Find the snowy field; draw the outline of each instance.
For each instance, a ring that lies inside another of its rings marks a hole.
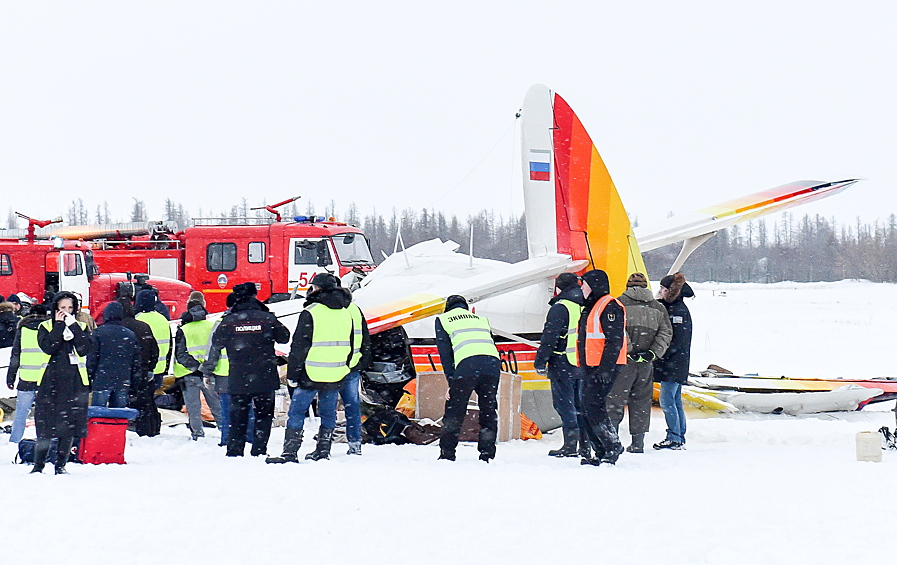
[[[29,476],[27,466],[10,465],[15,448],[0,441],[0,491],[4,502],[0,522],[0,563],[219,563],[316,562],[339,563],[850,563],[894,558],[890,543],[897,494],[887,489],[897,470],[897,452],[885,452],[883,463],[859,463],[855,457],[855,432],[894,425],[893,401],[860,412],[801,417],[740,415],[689,420],[687,451],[624,454],[615,467],[581,467],[576,459],[551,459],[544,454],[561,443],[559,430],[540,441],[501,443],[494,463],[478,463],[474,445],[461,445],[457,463],[437,462],[437,446],[366,446],[363,457],[346,457],[344,445],[335,445],[333,461],[272,466],[256,458],[225,459],[214,430],[196,444],[183,427],[167,429],[158,438],[129,437],[126,466],[69,466],[71,476]],[[818,377],[893,375],[893,320],[897,319],[894,285],[843,282],[769,285],[697,284],[695,299],[688,302],[695,319],[693,370],[715,363],[738,372]],[[656,410],[648,440],[652,443],[663,438],[663,416]],[[274,430],[270,451],[279,451],[283,431]],[[302,453],[312,450],[309,432]]]

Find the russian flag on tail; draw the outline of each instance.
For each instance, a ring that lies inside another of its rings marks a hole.
[[[551,159],[551,154],[550,150],[534,150],[530,150],[529,162],[530,180],[541,181],[550,181]]]

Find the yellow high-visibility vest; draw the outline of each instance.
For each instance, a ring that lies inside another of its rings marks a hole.
[[[314,303],[305,310],[312,314],[313,322],[312,344],[305,361],[305,370],[310,380],[323,383],[331,383],[341,381],[349,372],[348,360],[352,351],[352,316],[347,308],[332,309],[322,304]]]
[[[199,320],[182,325],[181,330],[185,338],[187,353],[195,359],[201,364],[207,357],[209,346],[209,340],[214,326],[213,322],[206,320]],[[181,377],[189,374],[193,372],[185,366],[178,362],[175,356],[174,373],[175,377]]]
[[[484,317],[471,313],[463,309],[457,308],[437,316],[442,326],[449,336],[452,346],[455,366],[468,357],[479,355],[485,355],[499,358],[498,352],[491,334],[491,330],[488,320]]]
[[[351,303],[347,308],[351,316],[353,325],[352,342],[352,356],[349,363],[350,368],[357,366],[361,359],[362,354],[361,350],[363,339],[362,321],[363,317],[360,309],[355,303]]]
[[[582,311],[582,306],[570,300],[563,299],[558,302],[566,308],[568,312],[568,324],[567,328],[565,353],[554,352],[565,355],[567,360],[571,365],[576,366],[577,362],[577,353],[576,349],[578,334],[578,326]]]
[[[153,374],[159,374],[167,371],[167,361],[169,352],[171,348],[171,328],[168,320],[158,312],[153,311],[136,314],[135,318],[148,324],[157,343],[159,350],[159,358],[153,370]]]
[[[20,380],[30,382],[39,382],[50,358],[50,356],[43,352],[40,348],[38,342],[38,330],[29,328],[22,326],[20,330],[20,356],[19,361],[18,376]]]

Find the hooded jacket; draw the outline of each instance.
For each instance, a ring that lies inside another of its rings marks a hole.
[[[145,289],[139,291],[135,297],[134,307],[136,314],[155,311],[159,313],[167,319],[165,320],[170,320],[170,310],[159,298],[157,291],[154,289]]]
[[[690,365],[690,350],[692,338],[692,321],[689,310],[682,298],[694,297],[694,292],[681,274],[677,274],[681,279],[681,283],[675,282],[670,284],[677,290],[675,298],[671,299],[669,292],[667,298],[660,301],[667,311],[672,328],[672,338],[669,346],[663,357],[654,362],[654,380],[658,382],[675,382],[684,385],[687,381]]]
[[[183,326],[191,323],[206,320],[208,313],[202,304],[193,304],[188,310],[181,314],[180,318],[181,322],[181,326],[177,328],[175,336],[174,353],[176,361],[181,365],[194,372],[199,372],[202,363],[189,353],[185,334],[182,329]]]
[[[204,375],[211,376],[218,362],[221,350],[226,348],[229,364],[227,391],[231,394],[242,394],[255,395],[273,392],[280,387],[274,343],[288,343],[290,336],[289,330],[269,311],[267,307],[252,296],[239,297],[228,314],[224,316],[212,337],[212,343],[206,359],[200,369]]]
[[[311,312],[304,310],[299,316],[292,340],[288,361],[288,380],[298,383],[300,388],[306,389],[329,390],[339,389],[342,385],[342,381],[331,383],[314,382],[309,378],[305,369],[305,362],[312,345],[312,340],[314,329],[314,322]],[[352,295],[348,290],[341,287],[329,286],[315,292],[308,292],[304,305],[306,308],[312,304],[321,304],[331,309],[338,309],[347,308],[351,302]],[[347,366],[351,358],[351,351],[347,361]]]
[[[35,391],[37,388],[37,383],[32,381],[24,381],[20,379],[17,385],[15,383],[20,364],[21,352],[21,329],[26,328],[32,331],[38,331],[39,325],[50,317],[42,314],[29,314],[20,321],[18,327],[10,357],[10,361],[7,373],[7,386],[11,389],[15,386],[18,391]]]
[[[627,289],[619,299],[626,309],[626,329],[629,340],[629,353],[643,353],[652,351],[657,359],[663,356],[669,345],[672,335],[672,330],[666,309],[657,301],[646,287],[634,286]]]
[[[123,317],[121,321],[122,326],[133,331],[137,339],[140,353],[141,367],[142,374],[145,374],[152,371],[157,363],[159,355],[159,348],[151,329],[147,323],[135,318],[133,306],[127,299],[123,299],[120,303],[123,309]]]
[[[625,331],[624,319],[625,315],[623,307],[615,301],[611,301],[600,314],[602,327],[605,335],[605,346],[601,359],[600,365],[596,367],[585,366],[586,352],[586,333],[589,316],[599,299],[610,293],[610,287],[606,272],[599,270],[590,270],[581,277],[591,290],[590,294],[584,300],[584,306],[579,325],[578,332],[577,348],[581,366],[584,370],[585,376],[596,375],[611,375],[617,369],[616,361],[623,346]]]
[[[566,353],[569,312],[567,307],[560,303],[561,300],[566,300],[582,306],[584,300],[581,288],[577,285],[573,285],[553,297],[549,302],[551,306],[548,312],[542,333],[541,341],[534,360],[534,367],[540,369],[545,368],[551,359],[557,359],[552,365],[560,365],[559,377],[570,376],[575,378],[579,377],[579,369],[568,363],[565,355],[557,355]],[[550,378],[555,376],[553,370]]]
[[[112,301],[103,310],[103,324],[92,333],[93,351],[87,358],[87,368],[92,380],[91,385],[93,390],[127,389],[132,380],[141,378],[141,355],[136,333],[122,325],[124,311],[120,302]]]
[[[65,339],[66,322],[55,320],[55,313],[61,300],[70,299],[74,306],[74,311],[79,311],[79,299],[71,292],[63,291],[55,295],[50,302],[50,310],[51,330],[41,323],[38,330],[38,345],[50,358],[37,393],[35,404],[35,421],[38,438],[69,437],[85,437],[87,432],[87,411],[89,387],[84,385],[77,365],[71,363],[69,355],[86,356],[91,355],[92,343],[89,334],[77,323],[71,325],[68,329],[71,333],[71,339]]]
[[[0,348],[11,347],[14,341],[19,318],[15,313],[13,304],[9,302],[0,302]]]

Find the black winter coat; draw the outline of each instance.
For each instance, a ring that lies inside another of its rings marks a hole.
[[[306,389],[329,390],[336,390],[342,386],[342,380],[335,383],[324,383],[312,381],[308,376],[304,365],[311,347],[314,328],[312,315],[307,309],[300,313],[293,336],[288,361],[288,380],[298,383],[300,388]],[[332,309],[346,308],[351,302],[351,293],[347,290],[340,287],[329,290],[322,290],[315,293],[309,293],[304,306],[307,307],[316,302]],[[351,358],[351,351],[347,363]]]
[[[561,292],[549,301],[550,307],[543,329],[540,345],[535,355],[534,367],[540,369],[544,368],[551,362],[549,369],[549,378],[581,378],[581,369],[568,362],[566,357],[567,331],[569,319],[569,313],[567,307],[559,303],[562,300],[568,300],[580,305],[584,302],[580,286],[574,286]]]
[[[289,342],[290,336],[289,330],[269,311],[266,306],[254,298],[247,298],[236,303],[229,314],[224,317],[213,335],[208,358],[201,367],[203,375],[211,375],[219,359],[221,349],[226,348],[229,365],[227,392],[231,394],[247,394],[252,395],[263,394],[275,391],[280,387],[274,344]]]
[[[690,366],[690,350],[692,338],[692,321],[689,310],[682,297],[691,297],[695,294],[687,283],[683,287],[678,297],[671,304],[663,300],[658,301],[664,305],[668,312],[673,331],[672,339],[668,348],[663,357],[654,362],[654,381],[659,382],[675,382],[681,384],[686,384]]]
[[[51,332],[41,325],[38,331],[38,342],[40,347],[50,358],[37,393],[35,403],[35,424],[38,438],[69,437],[85,437],[87,432],[87,414],[89,386],[83,384],[77,365],[70,362],[70,355],[73,351],[82,356],[91,354],[92,344],[89,334],[76,323],[69,328],[72,332],[74,338],[66,342],[63,337],[66,323],[54,320]]]
[[[585,377],[603,375],[607,376],[613,374],[617,367],[616,362],[623,346],[625,331],[625,321],[624,308],[614,300],[607,304],[602,314],[601,324],[605,335],[605,346],[599,366],[595,367],[584,365],[582,369]],[[585,350],[587,321],[592,309],[600,296],[591,295],[585,302],[585,307],[580,319],[577,344],[579,359],[586,360]]]
[[[10,347],[13,345],[15,338],[17,326],[20,319],[14,312],[8,311],[0,312],[0,348]]]
[[[136,334],[122,325],[122,306],[116,302],[111,302],[103,311],[104,324],[100,326],[92,333],[93,351],[87,359],[87,366],[91,379],[92,390],[127,389],[133,380],[140,381],[145,375],[141,375],[142,367],[140,351]]]

